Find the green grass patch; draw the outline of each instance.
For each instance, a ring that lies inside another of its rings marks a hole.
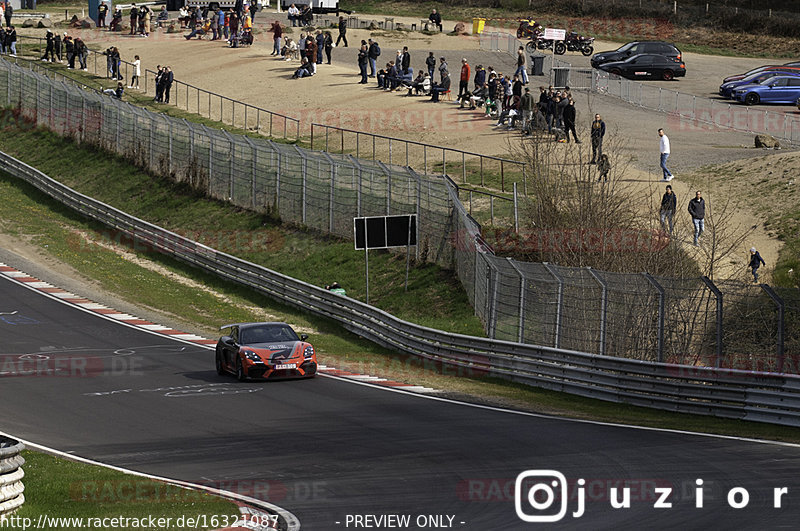
[[[228,523],[232,523],[234,516],[239,514],[238,507],[230,501],[201,492],[182,488],[165,483],[126,474],[106,468],[68,460],[25,449],[23,456],[26,461],[24,465],[25,502],[15,515],[22,519],[31,519],[35,524],[42,514],[52,519],[47,524],[47,529],[79,529],[83,527],[75,519],[83,519],[84,524],[90,519],[117,518],[163,518],[164,526],[158,529],[182,530],[187,528],[186,519],[208,517],[212,515],[229,515]],[[224,521],[218,520],[214,522],[207,521],[207,526],[193,526],[192,529],[211,529],[223,527]],[[147,526],[128,525],[123,528],[143,527]],[[64,518],[60,523],[56,518]]]
[[[213,338],[220,323],[269,319],[284,320],[310,333],[323,364],[432,387],[457,398],[571,417],[800,442],[800,429],[664,412],[597,401],[539,389],[424,363],[417,358],[393,353],[343,331],[335,322],[280,304],[258,294],[156,254],[135,253],[139,260],[163,269],[160,273],[105,248],[86,242],[103,238],[103,229],[74,214],[26,184],[4,175],[0,180],[0,230],[35,244],[52,256],[139,307],[152,308],[191,325],[200,332]],[[185,222],[218,227],[263,226],[263,218],[191,196],[185,200],[200,212],[195,218],[181,200],[160,189],[165,185],[137,172],[125,162],[105,154],[86,151],[45,132],[16,132],[4,135],[0,145],[4,151],[16,149],[24,159],[46,171],[65,176],[82,187],[111,189],[137,211],[156,210],[152,217]],[[453,281],[438,270],[415,271],[409,298],[394,302],[401,311],[413,311],[432,321],[456,320],[459,310],[464,320],[476,323],[463,294],[442,292],[440,301],[431,301],[426,283],[446,284]],[[269,225],[260,229],[274,235],[283,234],[285,246],[293,249],[296,259],[292,266],[304,275],[315,268],[299,263],[311,259],[326,271],[340,266],[336,263],[351,244],[316,238],[302,232]],[[436,306],[461,306],[446,317],[432,315]],[[402,259],[376,253],[380,257],[370,262],[372,272],[380,261],[403,263]],[[360,280],[361,260],[349,266]],[[331,247],[315,257],[311,247]],[[453,328],[471,328],[463,323],[453,323]]]

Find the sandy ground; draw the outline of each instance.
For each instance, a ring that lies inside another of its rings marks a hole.
[[[305,123],[314,122],[494,155],[506,155],[511,142],[517,142],[515,135],[493,127],[493,121],[476,111],[460,110],[454,101],[435,104],[422,97],[406,97],[404,92],[385,93],[373,84],[359,86],[356,59],[358,42],[371,36],[379,41],[383,52],[378,64],[394,58],[394,51],[407,45],[412,55],[412,67],[420,68],[429,51],[447,58],[451,74],[457,74],[463,56],[473,65],[492,66],[502,72],[513,73],[513,61],[505,53],[480,51],[477,37],[348,29],[349,47],[334,48],[332,65],[319,65],[316,76],[299,80],[289,79],[298,64],[271,57],[271,34],[262,31],[269,22],[284,16],[261,12],[255,21],[261,30],[253,47],[230,49],[223,41],[185,40],[182,34],[153,33],[148,39],[91,30],[70,30],[98,49],[117,45],[126,61],[139,54],[144,69],[154,69],[157,64],[170,64],[178,80],[254,105],[300,118]],[[668,115],[630,105],[612,97],[576,92],[579,136],[588,141],[588,127],[595,112],[603,115],[610,135],[622,139],[616,158],[633,162],[623,180],[641,191],[644,203],[661,195],[657,128],[665,127],[673,144],[669,165],[676,177],[672,183],[682,204],[693,194],[682,177],[704,166],[744,160],[764,153],[754,150],[752,134],[701,128]],[[722,76],[740,72],[771,60],[686,54],[687,77],[678,81],[649,83],[703,98],[714,98]],[[781,244],[760,227],[743,249],[755,244],[769,262],[774,263]],[[588,64],[588,58],[569,53],[560,58],[581,66]],[[744,204],[737,222],[749,224],[754,213]],[[716,185],[705,196],[709,203],[728,191]],[[616,48],[616,44],[597,42],[596,50]],[[546,80],[530,82],[534,91]],[[292,28],[291,38],[299,37],[299,28]],[[577,149],[573,144],[562,149]]]

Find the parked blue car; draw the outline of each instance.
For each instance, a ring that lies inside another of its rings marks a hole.
[[[800,76],[787,76],[776,76],[763,84],[754,84],[746,85],[736,88],[733,93],[736,101],[742,102],[748,105],[754,105],[760,103],[775,103],[794,104],[800,96]]]
[[[723,83],[719,88],[719,94],[723,97],[729,99],[733,97],[733,91],[738,87],[751,84],[763,84],[768,80],[777,76],[800,76],[800,72],[794,72],[773,70],[754,73],[742,79]]]

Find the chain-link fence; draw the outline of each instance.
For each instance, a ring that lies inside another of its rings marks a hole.
[[[495,256],[481,236],[481,226],[460,201],[458,186],[447,178],[418,175],[412,169],[368,160],[235,135],[150,112],[99,93],[88,92],[0,59],[0,105],[18,108],[22,116],[61,135],[115,152],[154,173],[187,183],[212,197],[249,209],[275,214],[283,220],[344,237],[352,237],[352,217],[416,213],[419,219],[417,257],[455,270],[490,337],[610,356],[695,365],[797,373],[800,359],[800,290],[780,290],[737,282],[712,283],[709,279],[675,279],[521,262]]]

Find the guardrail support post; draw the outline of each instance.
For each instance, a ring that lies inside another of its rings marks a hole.
[[[543,265],[558,283],[557,303],[555,324],[554,331],[554,348],[560,348],[561,340],[562,316],[564,297],[564,280],[556,271],[551,264],[544,262]]]
[[[711,280],[706,276],[702,276],[702,280],[715,296],[716,300],[716,358],[715,367],[722,367],[724,349],[723,340],[723,294]]]
[[[657,361],[661,363],[664,361],[664,343],[665,321],[665,290],[650,274],[646,273],[641,273],[651,285],[657,290],[659,295],[658,310],[657,347]]]
[[[519,234],[519,226],[518,205],[517,184],[515,181],[513,184],[513,199],[514,219],[515,233]]]
[[[490,293],[491,297],[487,296],[488,315],[487,331],[489,338],[494,339],[496,335],[497,315],[497,302],[498,272],[493,266],[490,259],[487,262],[487,271],[486,275],[487,279],[487,295]]]
[[[784,346],[785,336],[785,302],[769,285],[761,283],[760,286],[774,302],[777,308],[778,317],[777,330],[777,349],[776,353],[778,365],[777,372],[781,373],[784,372],[785,354]]]

